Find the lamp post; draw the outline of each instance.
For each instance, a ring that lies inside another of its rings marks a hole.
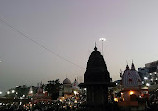
[[[104,38],[100,38],[99,41],[102,41],[102,56],[103,54],[103,42],[107,40]]]

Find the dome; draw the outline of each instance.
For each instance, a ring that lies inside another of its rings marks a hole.
[[[123,74],[122,79],[122,84],[124,88],[135,87],[139,87],[141,84],[141,79],[138,73],[135,69],[134,65],[132,62],[132,66],[130,70],[128,66],[127,65],[126,69]]]
[[[71,84],[71,82],[67,77],[63,82],[63,84]]]

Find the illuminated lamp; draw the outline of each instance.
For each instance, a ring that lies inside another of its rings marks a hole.
[[[118,98],[115,97],[114,100],[116,102],[118,102]]]
[[[134,93],[134,91],[130,91],[129,94],[129,95],[133,95]]]

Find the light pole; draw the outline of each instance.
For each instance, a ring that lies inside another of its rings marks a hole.
[[[103,54],[103,42],[107,40],[104,38],[100,38],[99,41],[102,41],[102,56]]]

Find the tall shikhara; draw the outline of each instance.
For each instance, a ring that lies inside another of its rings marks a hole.
[[[106,108],[108,101],[108,87],[114,85],[114,83],[110,82],[110,76],[106,65],[103,57],[99,51],[98,52],[96,45],[94,49],[94,50],[91,54],[87,63],[87,66],[86,71],[84,75],[84,83],[81,83],[80,86],[83,87],[87,88],[87,110],[90,111],[104,111]]]

